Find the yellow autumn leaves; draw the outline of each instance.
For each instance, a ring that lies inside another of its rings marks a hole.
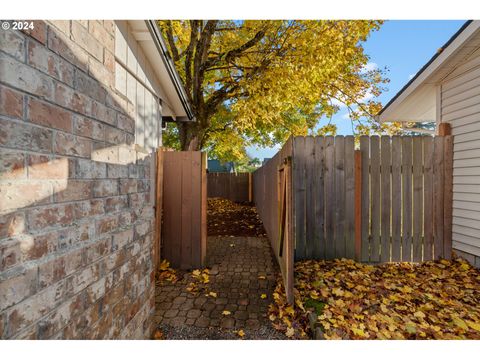
[[[313,316],[326,339],[480,339],[480,272],[461,259],[457,258],[451,261],[445,260],[426,262],[422,264],[396,263],[374,266],[357,263],[351,260],[317,261],[308,261],[297,263],[295,267],[295,306],[294,313],[286,302],[281,284],[277,286],[274,296],[275,303],[270,306],[269,313],[275,327],[290,334],[293,327],[295,337],[306,337],[310,329],[308,313],[317,313]]]

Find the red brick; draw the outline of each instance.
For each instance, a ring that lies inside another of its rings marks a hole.
[[[24,62],[25,54],[25,41],[24,37],[19,34],[18,32],[14,31],[0,31],[0,42],[2,50],[3,51],[14,57],[19,61]]]
[[[75,88],[79,91],[92,98],[100,102],[101,103],[105,103],[106,99],[106,95],[107,91],[98,81],[87,74],[81,71],[75,71]]]
[[[12,151],[4,149],[0,149],[0,180],[23,179],[26,177],[25,157],[24,153],[16,151]]]
[[[55,139],[55,147],[54,149],[57,154],[61,155],[78,156],[82,157],[89,158],[92,151],[92,141],[88,139],[76,136],[69,134],[57,132]]]
[[[23,213],[19,212],[14,212],[16,213],[11,213],[3,215],[0,215],[0,239],[2,239],[13,236],[18,235],[23,233],[25,229],[25,217]]]
[[[18,238],[5,241],[2,241],[0,245],[0,272],[1,272],[14,267],[21,263],[21,258],[20,243]]]
[[[84,115],[90,116],[92,108],[92,103],[91,99],[77,91],[76,91],[71,88],[60,83],[56,83],[55,90],[55,99],[56,103],[75,112],[78,112]]]
[[[85,251],[86,263],[92,263],[96,261],[100,258],[106,256],[110,252],[111,242],[111,237],[112,236],[108,235],[101,239],[96,241],[95,243],[88,246]]]
[[[108,124],[115,125],[116,121],[116,115],[115,111],[96,101],[94,101],[92,105],[92,117]]]
[[[19,123],[7,120],[0,119],[0,146],[15,148],[24,150],[44,152],[51,152],[52,148],[52,140],[53,134],[51,130],[33,126],[25,123]]]
[[[12,336],[31,325],[47,314],[51,310],[57,306],[64,298],[65,291],[63,282],[60,282],[50,288],[45,290],[30,297],[13,307],[7,311],[7,336]]]
[[[104,204],[102,199],[92,199],[92,200],[80,202],[75,204],[75,219],[81,219],[85,217],[93,216],[98,215],[103,215],[105,211],[104,208]]]
[[[126,133],[121,130],[117,128],[108,126],[106,129],[105,137],[105,141],[108,143],[118,145],[125,144],[125,137]]]
[[[116,196],[114,197],[106,198],[105,201],[105,211],[106,213],[117,212],[128,207],[128,197],[124,196]]]
[[[91,284],[99,280],[100,276],[100,266],[99,262],[89,266],[79,272],[75,273],[72,278],[72,289],[73,293],[77,293],[81,291]]]
[[[82,269],[85,265],[83,254],[83,249],[80,249],[55,258],[39,266],[39,285],[40,289],[46,288],[56,283],[70,275]]]
[[[37,69],[48,74],[57,79],[73,87],[74,71],[74,67],[69,63],[53,52],[48,50],[47,48],[33,41],[28,41],[28,63]]]
[[[104,49],[104,64],[107,70],[108,71],[112,73],[115,71],[115,58],[112,52],[111,52],[106,49]]]
[[[21,241],[20,248],[22,257],[22,261],[26,261],[35,260],[43,257],[49,254],[54,252],[57,248],[57,244],[56,233],[53,234],[49,233],[50,234],[34,235],[26,235],[23,241]]]
[[[104,141],[105,137],[105,125],[97,121],[93,120],[80,116],[76,116],[74,121],[75,125],[74,124],[75,134],[85,137],[91,138],[97,140]]]
[[[96,21],[89,21],[89,32],[92,34],[95,39],[107,49],[112,52],[114,51],[114,38],[110,32],[103,26],[103,23],[100,23]]]
[[[72,21],[71,28],[71,37],[73,41],[88,52],[95,57],[100,61],[103,61],[103,49],[100,43],[90,34],[88,32],[81,24],[76,21]]]
[[[27,215],[29,229],[33,230],[37,230],[42,229],[46,227],[57,225],[67,226],[71,224],[74,218],[73,213],[74,206],[70,204],[64,205],[58,205],[46,207],[35,209],[30,210]]]
[[[72,41],[60,31],[50,26],[48,28],[48,47],[53,51],[74,65],[83,70],[87,72],[88,64],[88,54],[74,42]]]
[[[53,79],[47,75],[3,53],[0,53],[0,69],[2,69],[2,82],[18,89],[35,95],[40,97],[44,97],[48,99],[53,99]]]
[[[37,282],[37,269],[35,268],[26,270],[21,274],[11,278],[0,281],[0,312],[7,308],[16,304],[28,297],[33,295],[37,290],[36,286]]]
[[[96,197],[102,197],[113,196],[118,195],[118,180],[110,179],[101,179],[103,180],[98,180],[94,181],[93,188],[93,196]]]
[[[112,215],[102,219],[96,220],[96,234],[99,235],[107,233],[117,228],[118,224],[118,216],[114,215]]]
[[[54,198],[55,202],[61,202],[72,201],[85,200],[91,198],[92,190],[92,180],[62,180],[54,183]]]
[[[24,118],[23,117],[23,95],[16,91],[10,89],[4,86],[0,86],[0,114],[20,119]]]
[[[137,191],[137,180],[135,179],[120,179],[120,194],[125,194],[136,193]]]
[[[45,22],[43,21],[37,20],[33,20],[33,26],[33,28],[24,29],[23,32],[35,39],[43,44],[46,44],[47,34],[47,26]],[[28,22],[32,21],[32,20],[27,20],[27,23]]]
[[[33,98],[29,98],[28,104],[29,112],[29,117],[32,122],[44,126],[62,130],[68,132],[72,132],[72,116],[70,112],[63,109],[59,107],[54,106],[45,102],[39,101]]]
[[[64,179],[66,180],[69,176],[69,163],[68,159],[64,158],[53,158],[49,156],[45,155],[36,155],[30,154],[27,159],[28,163],[28,177],[31,179]]]
[[[125,115],[118,113],[117,116],[117,127],[128,132],[129,133],[134,134],[135,132],[135,123],[134,119],[126,115]]]

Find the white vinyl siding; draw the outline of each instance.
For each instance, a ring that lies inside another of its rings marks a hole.
[[[159,91],[160,87],[159,83],[138,42],[134,37],[128,25],[125,21],[116,21],[115,51],[116,61],[116,67],[115,82],[116,88],[122,95],[126,96],[133,106],[135,119],[135,143],[143,147],[149,151],[161,145],[161,107],[159,99],[160,95]]]
[[[453,247],[464,252],[480,256],[480,50],[477,50],[463,63],[456,68],[441,84],[441,110],[442,122],[450,122],[454,136],[453,207]]]

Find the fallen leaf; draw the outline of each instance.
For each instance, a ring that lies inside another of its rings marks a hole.
[[[241,329],[237,331],[237,335],[243,338],[245,335],[245,333],[243,329]]]
[[[286,333],[285,333],[288,338],[289,336],[289,338],[294,336],[295,332],[293,328],[292,327],[288,327]]]
[[[217,293],[215,292],[209,292],[208,295],[215,298],[217,297]]]
[[[231,312],[227,310],[224,310],[222,313],[222,315],[227,316],[231,314]]]
[[[261,296],[261,299],[266,299],[267,297],[267,295],[265,294],[261,294],[260,298]]]

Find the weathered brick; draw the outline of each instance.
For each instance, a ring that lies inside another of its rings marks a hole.
[[[29,124],[10,121],[4,119],[0,119],[0,145],[7,147],[26,150],[44,152],[52,152],[52,140],[53,134],[51,130],[33,126]]]
[[[111,237],[112,236],[108,235],[98,240],[95,243],[90,245],[86,248],[85,253],[86,263],[92,263],[102,257],[107,255],[110,251],[111,243]]]
[[[101,278],[101,279],[87,287],[86,292],[86,305],[88,305],[89,306],[93,304],[98,300],[105,295],[106,287],[105,289],[106,280],[105,278]]]
[[[54,150],[56,154],[62,155],[77,156],[82,157],[89,158],[92,151],[92,141],[88,139],[65,133],[57,132],[55,138],[55,144]]]
[[[91,284],[99,280],[100,278],[100,263],[95,263],[78,272],[73,275],[72,280],[72,292],[77,293],[81,291]]]
[[[23,117],[23,96],[22,94],[7,87],[0,85],[0,114],[20,119],[24,118]]]
[[[50,104],[45,102],[39,101],[33,98],[29,98],[28,102],[29,116],[31,122],[48,127],[62,130],[68,132],[72,132],[72,114],[68,111],[56,106]]]
[[[87,71],[88,65],[88,53],[58,30],[50,26],[48,28],[48,47],[53,51],[71,63],[84,71]]]
[[[37,20],[33,20],[33,28],[29,28],[22,30],[25,33],[38,41],[43,44],[46,44],[47,34],[47,26],[45,22],[46,21]]]
[[[125,212],[120,213],[118,223],[119,227],[125,227],[130,225],[135,221],[133,213],[130,211],[123,211]]]
[[[81,200],[85,200],[91,198],[92,190],[92,180],[71,180],[59,180],[54,183],[54,198],[56,202],[76,201]]]
[[[92,139],[104,141],[105,137],[105,125],[100,122],[80,116],[74,116],[74,124],[75,134],[85,137],[92,138]]]
[[[19,61],[24,62],[25,58],[25,41],[24,37],[14,30],[8,31],[2,30],[4,31],[0,31],[0,42],[2,51],[7,53],[14,57]]]
[[[137,191],[137,180],[135,179],[120,179],[120,194],[125,194],[136,193]]]
[[[78,92],[67,86],[57,82],[55,86],[55,99],[56,103],[60,105],[73,111],[78,112],[84,115],[90,115],[92,110],[92,100],[88,97],[83,94]]]
[[[105,134],[105,141],[112,144],[125,144],[125,137],[126,133],[114,127],[107,126]]]
[[[55,226],[59,225],[63,226],[67,226],[71,224],[74,218],[74,205],[70,204],[63,205],[56,205],[34,209],[29,210],[27,214],[28,224],[30,230],[37,230],[45,228],[51,226]]]
[[[0,149],[0,180],[24,179],[27,173],[25,166],[25,156],[23,152],[16,151],[14,150]]]
[[[134,229],[135,229],[134,235],[134,239],[136,240],[141,238],[147,234],[150,230],[150,222],[148,221],[146,221],[135,225]]]
[[[11,306],[12,306],[20,302],[26,298],[33,295],[37,290],[36,283],[37,285],[37,269],[35,268],[23,270],[23,272],[11,278],[0,281],[0,312]]]
[[[102,197],[113,196],[118,195],[118,180],[108,179],[104,179],[100,180],[95,180],[93,186],[93,196],[96,197]]]
[[[54,252],[57,247],[57,239],[53,236],[51,234],[33,235],[26,234],[20,238],[20,246],[22,261],[26,261],[35,260]]]
[[[7,336],[9,337],[21,331],[37,321],[60,303],[64,298],[65,290],[63,282],[60,282],[49,288],[28,298],[11,308],[7,312]]]
[[[129,116],[118,113],[117,116],[117,125],[120,129],[124,130],[129,133],[134,134],[135,130],[135,120]]]
[[[45,318],[40,321],[38,325],[38,339],[50,339],[54,336],[56,332],[63,328],[70,322],[72,318],[81,314],[85,307],[85,294],[81,293],[67,300]]]
[[[138,180],[137,185],[137,191],[140,192],[149,192],[150,190],[150,180]]]
[[[96,234],[99,235],[106,234],[104,233],[110,232],[115,229],[118,225],[118,216],[114,215],[113,215],[97,220],[96,221]]]
[[[38,282],[40,289],[46,288],[58,282],[85,267],[85,263],[83,253],[83,249],[81,249],[64,254],[44,263],[39,266],[39,277]]]
[[[0,239],[2,239],[18,235],[23,233],[25,229],[25,216],[23,212],[15,212],[7,214],[3,215],[0,215]]]
[[[112,52],[111,52],[106,49],[104,49],[104,65],[108,71],[113,73],[115,70],[115,58]]]
[[[64,158],[52,158],[51,156],[43,155],[30,154],[27,156],[28,174],[29,179],[67,179],[69,175],[69,163],[68,159]]]
[[[73,87],[74,73],[74,67],[58,55],[39,44],[34,41],[28,41],[28,63],[35,68]]]
[[[114,252],[125,247],[127,245],[133,241],[133,230],[131,227],[130,229],[120,232],[113,234],[112,245],[111,251]]]
[[[107,164],[107,174],[108,178],[127,178],[128,176],[128,167],[124,165],[118,164]]]
[[[47,204],[51,202],[52,198],[52,185],[48,183],[40,181],[18,182],[13,183],[13,182],[0,183],[0,212],[5,212],[8,210],[13,210],[15,211],[21,208],[36,205]]]
[[[71,28],[71,37],[74,42],[84,49],[89,53],[95,57],[100,61],[103,61],[103,49],[100,43],[90,34],[88,32],[81,24],[76,21],[72,21]]]
[[[105,213],[103,199],[92,199],[92,200],[80,202],[75,204],[75,208],[74,212],[75,216],[75,219],[80,219],[91,216],[102,215]]]
[[[128,207],[128,197],[126,196],[117,196],[113,197],[107,198],[105,200],[105,212],[108,213],[115,212],[119,211]]]
[[[52,20],[51,19],[50,24],[54,25],[57,29],[68,36],[70,35],[70,20]]]
[[[50,99],[53,99],[53,80],[47,75],[10,57],[6,54],[0,53],[0,72],[2,75],[2,82],[3,82],[16,88],[32,94]]]
[[[91,113],[92,117],[108,124],[114,125],[116,122],[116,114],[114,110],[96,101],[93,101],[92,105],[92,109]]]
[[[106,89],[95,79],[91,77],[85,73],[81,71],[75,71],[75,88],[79,91],[92,98],[100,102],[101,103],[105,103],[106,99]]]
[[[7,270],[21,264],[21,259],[20,242],[18,238],[14,238],[9,240],[3,240],[0,244],[0,272]]]
[[[103,58],[99,61],[91,57],[89,59],[89,74],[94,78],[104,85],[110,87],[114,85],[114,73],[108,70],[103,63]],[[102,52],[103,55],[103,49]]]

